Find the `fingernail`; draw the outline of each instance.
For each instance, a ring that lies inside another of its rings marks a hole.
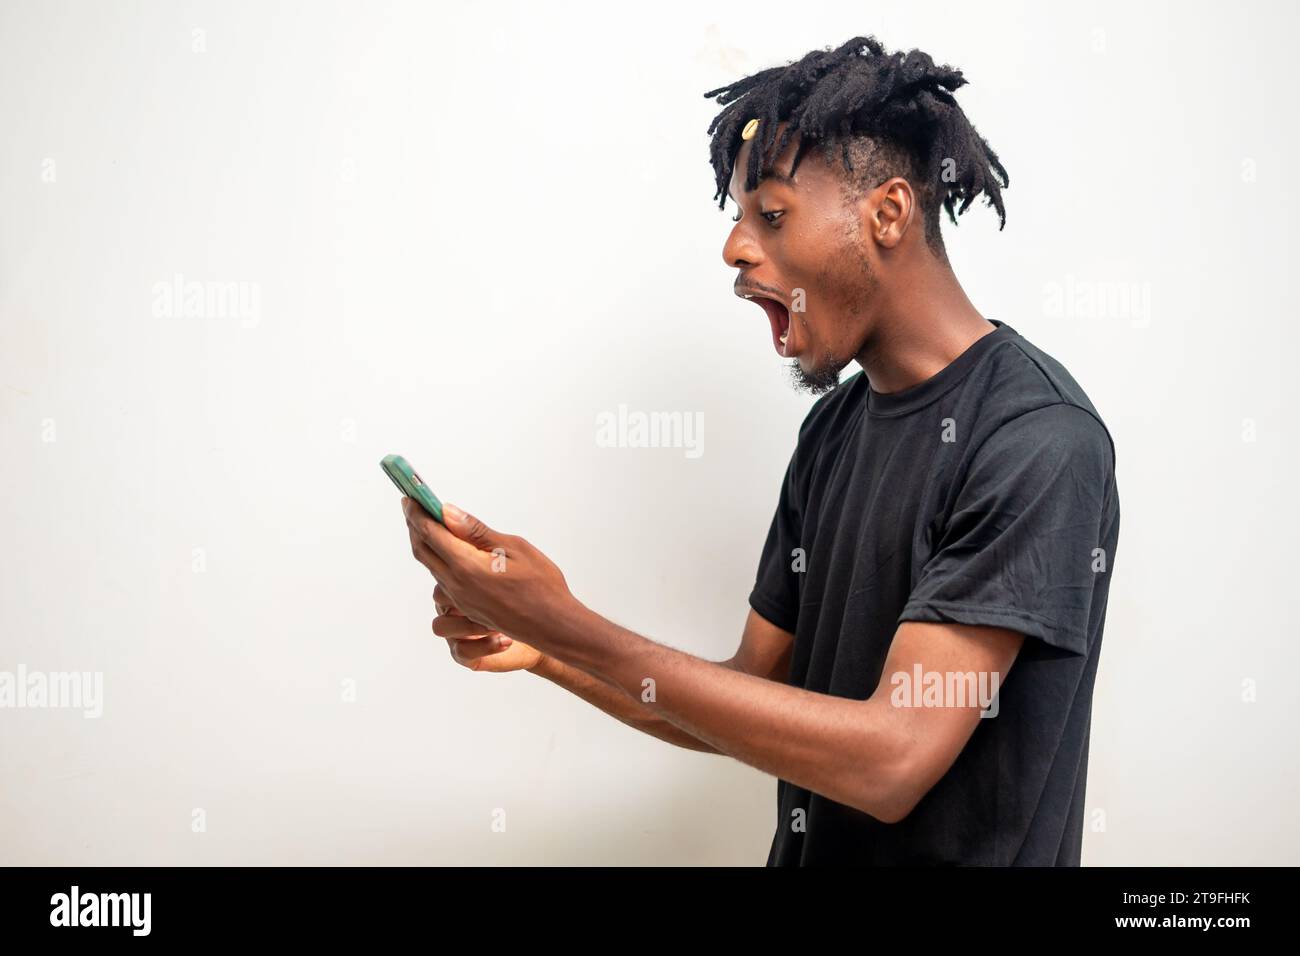
[[[464,516],[464,512],[451,503],[443,503],[443,510],[444,516],[456,522],[460,522]]]
[[[502,635],[500,639],[500,645],[503,649],[508,647],[512,645],[513,640],[507,636]]]

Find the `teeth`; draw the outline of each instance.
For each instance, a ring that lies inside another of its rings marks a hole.
[[[783,334],[779,337],[779,341],[785,346],[788,336],[788,332]]]

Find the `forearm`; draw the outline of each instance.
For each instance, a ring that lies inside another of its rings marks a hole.
[[[700,740],[655,712],[653,708],[622,689],[598,676],[590,674],[544,653],[538,664],[531,668],[531,672],[550,681],[631,727],[677,746],[706,753],[718,753],[714,747]]]
[[[877,699],[857,700],[817,693],[757,677],[663,646],[610,622],[581,604],[567,607],[548,635],[546,653],[631,695],[640,695],[648,677],[653,698],[644,705],[676,727],[719,752],[836,801],[857,808],[889,823],[901,818],[910,749],[898,711]]]

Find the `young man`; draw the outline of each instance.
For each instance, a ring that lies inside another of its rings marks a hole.
[[[476,670],[531,669],[640,730],[682,746],[731,756],[779,777],[777,826],[767,863],[1077,865],[1080,861],[1091,703],[1120,518],[1111,440],[1094,407],[1063,367],[1001,322],[988,322],[970,303],[949,266],[939,229],[941,207],[954,219],[982,194],[1002,218],[1005,170],[951,96],[964,78],[919,52],[889,54],[872,38],[858,38],[711,92],[725,108],[710,127],[718,194],[739,207],[723,256],[736,273],[735,292],[760,304],[798,385],[820,395],[800,429],[762,555],[739,650],[718,664],[661,645],[605,620],[572,597],[559,570],[534,547],[448,506],[446,528],[403,500],[414,554],[437,578],[435,632],[449,640],[454,659]],[[840,383],[839,372],[852,360],[863,369]]]

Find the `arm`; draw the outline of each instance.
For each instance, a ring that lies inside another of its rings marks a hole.
[[[448,641],[453,660],[472,670],[498,672],[524,669],[547,679],[631,727],[678,746],[707,753],[719,751],[670,722],[641,700],[640,692],[631,695],[617,685],[537,651],[526,643],[508,638],[466,618],[440,584],[433,594],[437,616],[432,624],[434,632]],[[737,654],[719,665],[774,680],[786,680],[794,635],[773,625],[750,609]]]
[[[628,725],[672,744],[706,753],[721,753],[717,748],[674,723],[651,703],[642,702],[644,690],[639,685],[632,693],[600,676],[589,673],[550,655],[542,654],[529,671],[549,680]],[[772,624],[750,609],[739,647],[735,656],[716,665],[771,681],[787,680],[793,635]]]
[[[996,628],[905,621],[895,634],[877,690],[865,701],[821,694],[765,680],[676,651],[614,625],[585,608],[579,608],[566,632],[578,637],[553,651],[588,673],[595,673],[623,688],[639,688],[645,676],[655,679],[657,701],[652,705],[661,717],[724,754],[892,824],[904,818],[955,761],[981,719],[979,701],[935,707],[895,706],[895,674],[909,680],[918,664],[924,673],[984,673],[995,688],[1004,680],[1024,639],[1019,633]]]
[[[405,507],[413,553],[434,575],[467,617],[503,634],[526,634],[538,651],[640,699],[643,679],[653,679],[655,714],[715,750],[889,823],[903,819],[952,764],[979,722],[980,702],[938,707],[900,707],[891,702],[894,674],[908,675],[919,665],[924,673],[974,673],[1005,678],[1024,638],[1019,633],[996,627],[911,621],[901,624],[892,643],[878,688],[866,701],[810,692],[662,646],[600,617],[571,595],[558,568],[525,539],[497,532],[444,504],[455,532],[425,517],[417,507]]]

